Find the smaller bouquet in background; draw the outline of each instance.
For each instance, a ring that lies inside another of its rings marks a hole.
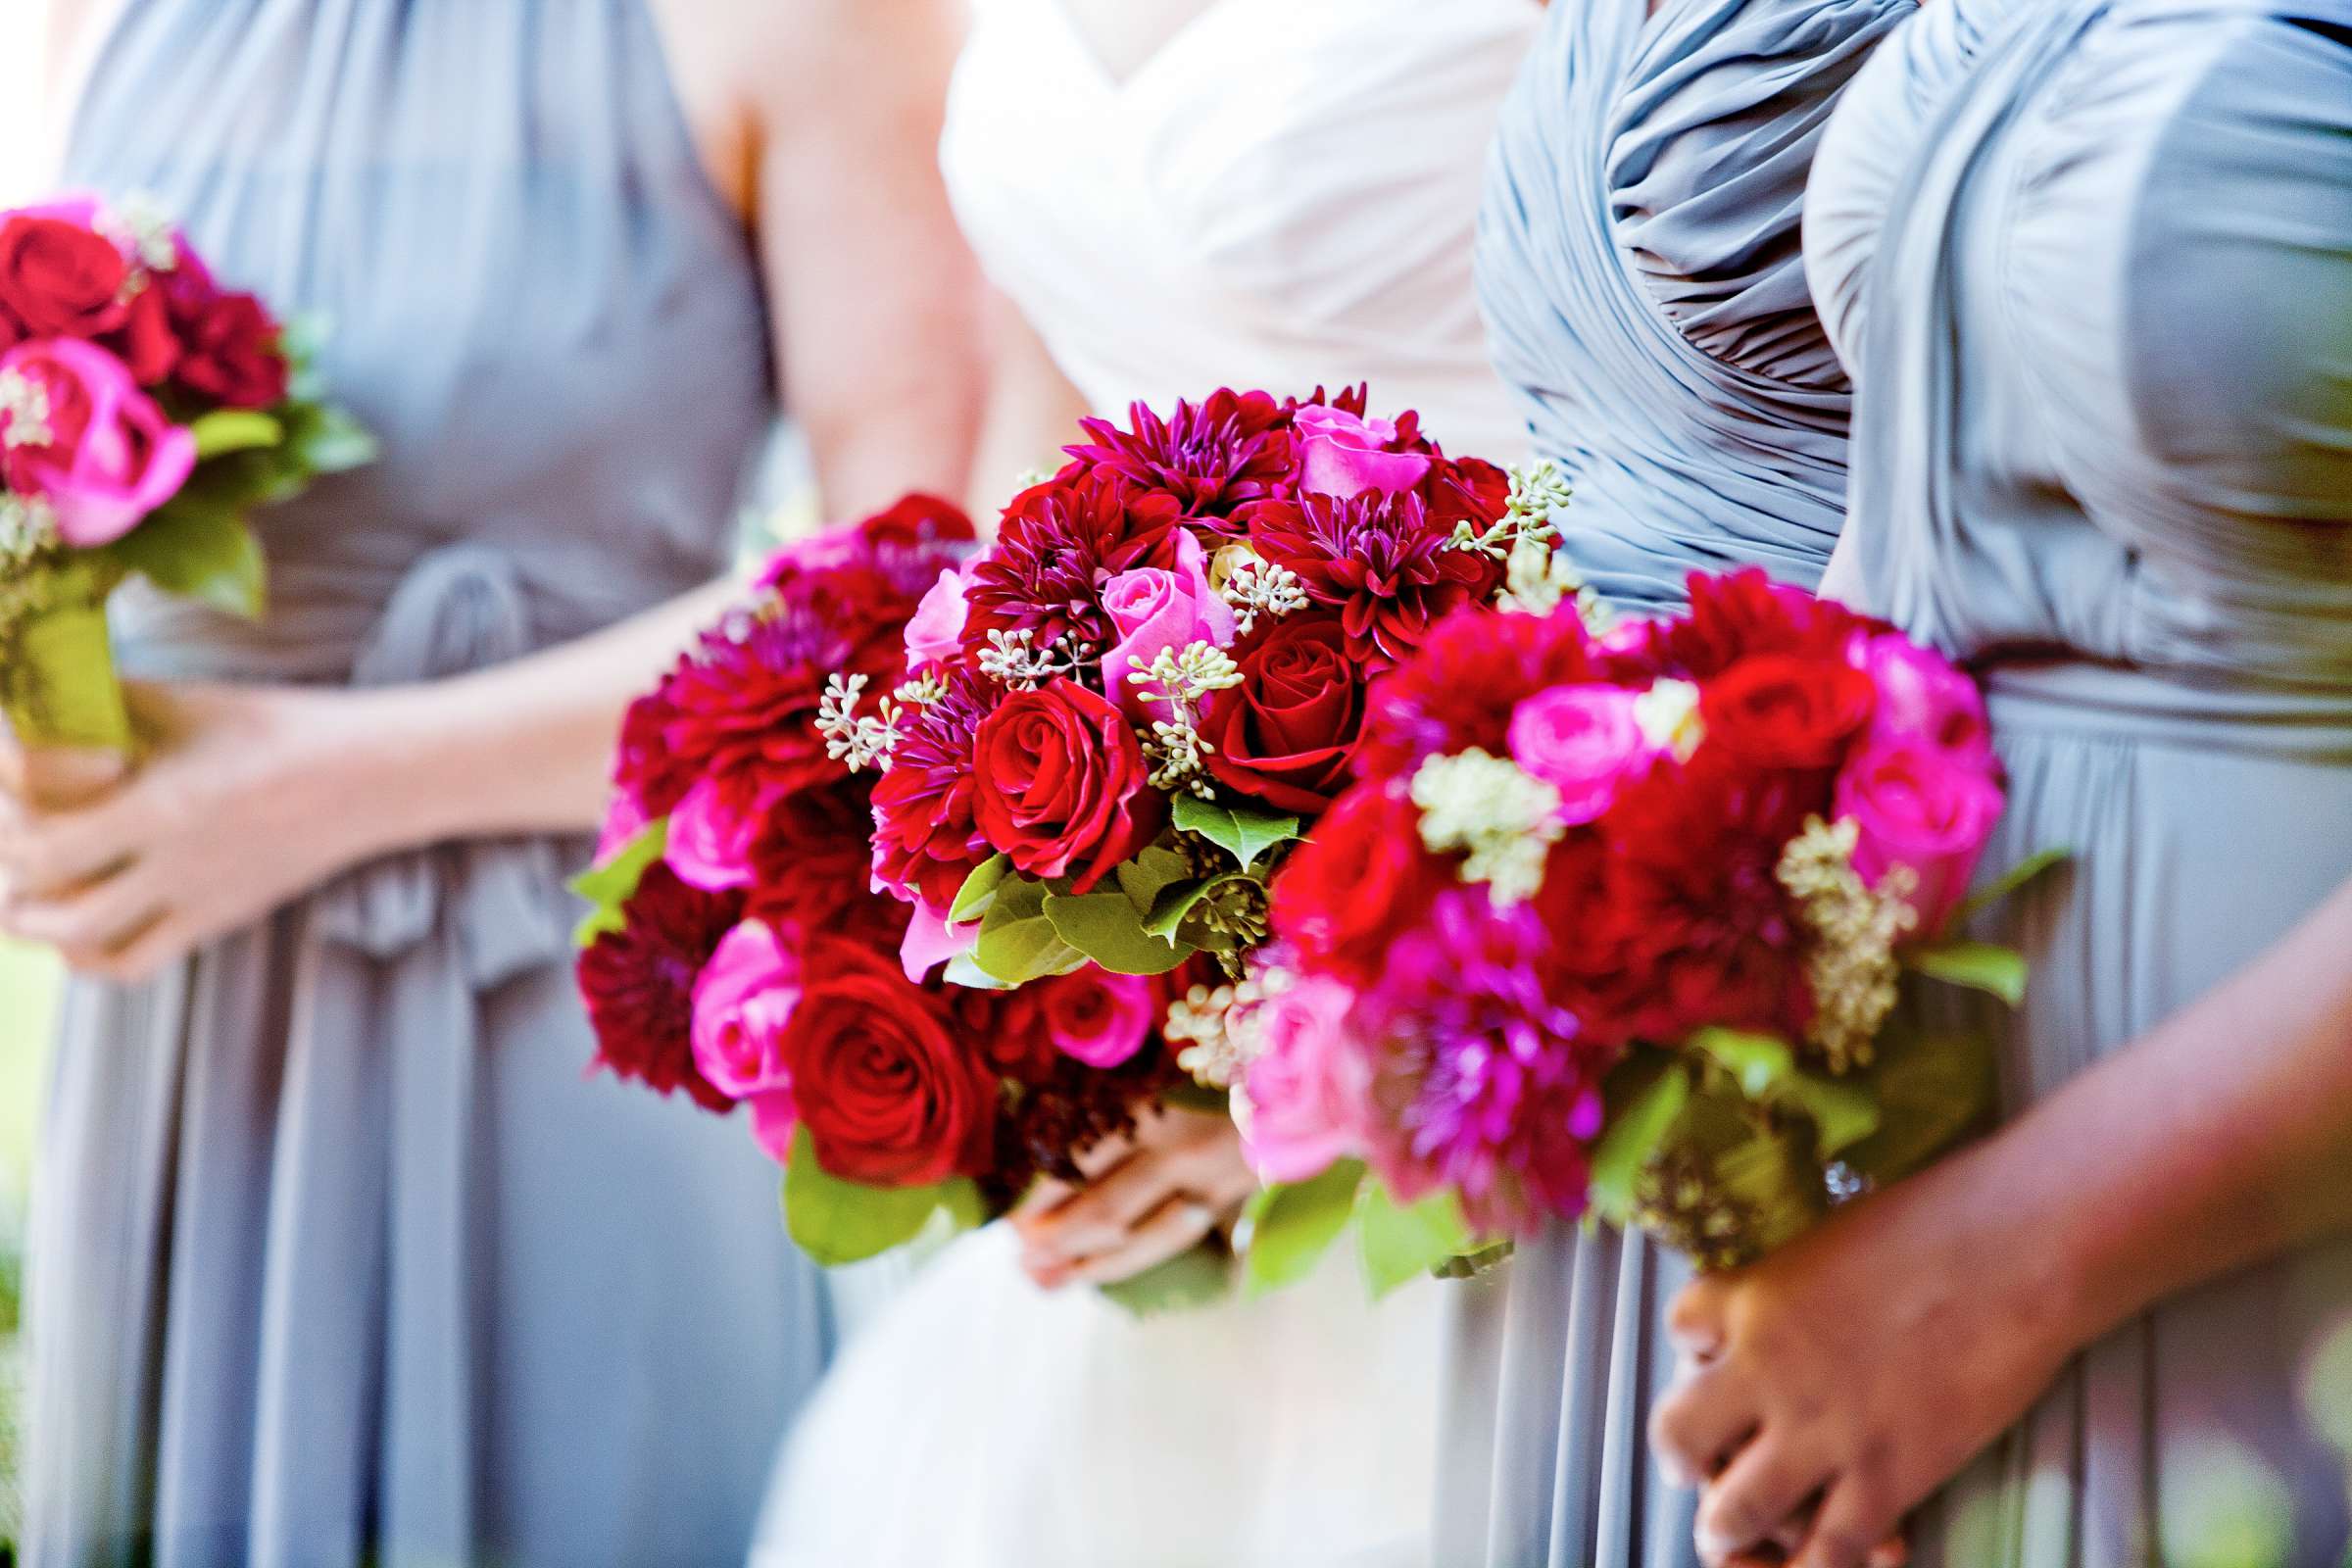
[[[1372,691],[1358,782],[1276,881],[1271,920],[1284,952],[1258,1004],[1245,1088],[1260,1170],[1276,1181],[1263,1222],[1292,1250],[1315,1246],[1339,1195],[1368,1167],[1401,1198],[1449,1192],[1472,1231],[1499,1242],[1583,1214],[1646,1229],[1709,1268],[1732,1266],[1786,1243],[1848,1196],[1924,1164],[1990,1109],[1989,1043],[1923,1029],[1898,1004],[1909,986],[1947,981],[2020,999],[2026,972],[2019,955],[1960,939],[1964,893],[2005,801],[1980,694],[1956,667],[1880,624],[1749,572],[1691,579],[1689,612],[1594,633],[1579,614],[1461,616]],[[1993,896],[2052,862],[2044,856],[2020,868]]]
[[[614,767],[614,794],[596,867],[575,884],[594,906],[579,934],[578,981],[598,1039],[598,1066],[721,1114],[742,1107],[758,1144],[784,1168],[785,1221],[801,1248],[827,1266],[856,1261],[911,1240],[943,1212],[957,1226],[1003,1213],[1040,1174],[1077,1180],[1076,1152],[1131,1126],[1134,1110],[1179,1081],[1155,1027],[1168,1003],[1166,983],[1088,969],[1019,993],[961,987],[908,965],[909,906],[871,886],[872,786],[830,739],[828,684],[846,675],[895,692],[906,684],[909,621],[942,573],[954,574],[973,549],[970,523],[949,504],[912,496],[885,513],[785,548],[770,561],[750,603],[731,613],[627,712]]]
[[[223,289],[175,226],[141,204],[77,197],[0,213],[0,708],[21,744],[128,750],[132,739],[105,624],[105,602],[125,578],[142,574],[158,587],[250,617],[264,609],[265,564],[245,519],[253,508],[295,495],[317,475],[357,466],[374,455],[368,436],[320,397],[299,341],[252,295]]]

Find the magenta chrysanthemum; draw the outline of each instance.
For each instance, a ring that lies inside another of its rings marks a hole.
[[[1483,555],[1451,547],[1451,526],[1435,517],[1419,495],[1371,492],[1346,499],[1311,494],[1251,509],[1249,541],[1263,557],[1297,574],[1310,601],[1339,611],[1351,657],[1378,663],[1402,660],[1418,649],[1436,624],[1456,610],[1487,601],[1499,584],[1499,566]]]
[[[1003,702],[1004,688],[966,669],[947,674],[945,694],[910,717],[893,755],[892,765],[874,787],[873,877],[902,897],[944,914],[969,873],[994,853],[975,824],[973,772],[974,741],[979,725]]]
[[[1482,892],[1456,888],[1439,896],[1422,929],[1394,946],[1384,976],[1362,1000],[1361,1021],[1375,1048],[1373,1160],[1391,1189],[1406,1201],[1446,1184],[1458,1190],[1468,1221],[1484,1234],[1528,1235],[1547,1220],[1583,1212],[1589,1176],[1589,1144],[1602,1123],[1601,1080],[1617,1053],[1582,1042],[1576,1016],[1545,993],[1545,937],[1540,917],[1525,907],[1497,912]]]
[[[1161,494],[1173,500],[1187,518],[1220,521],[1249,503],[1291,494],[1295,489],[1295,458],[1289,429],[1290,412],[1265,392],[1219,390],[1198,406],[1179,400],[1172,415],[1164,419],[1141,402],[1130,408],[1131,430],[1103,418],[1081,421],[1092,442],[1064,449],[1081,465],[1119,475],[1139,491]]]
[[[1028,632],[1036,648],[1061,643],[1068,654],[1098,653],[1114,639],[1114,628],[1101,602],[1101,591],[1113,575],[1136,566],[1172,566],[1175,559],[1174,530],[1180,525],[1178,505],[1166,495],[1138,490],[1115,473],[1105,472],[1042,483],[1019,496],[1004,513],[996,546],[972,569],[965,591],[965,648],[975,651],[987,647],[990,632]]]

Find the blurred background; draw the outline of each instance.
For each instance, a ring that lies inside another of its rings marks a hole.
[[[55,986],[54,967],[40,955],[0,942],[0,1562],[10,1561],[17,1514],[15,1487],[20,1371],[16,1344],[21,1294],[26,1190]],[[40,60],[37,6],[0,0],[0,206],[12,205],[32,193],[40,173]]]

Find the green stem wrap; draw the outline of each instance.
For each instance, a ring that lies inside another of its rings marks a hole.
[[[28,749],[55,748],[129,752],[133,738],[102,600],[63,594],[47,606],[23,612],[0,636],[0,705],[20,744]]]

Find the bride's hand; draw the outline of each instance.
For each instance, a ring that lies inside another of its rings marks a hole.
[[[57,948],[74,970],[122,982],[141,979],[404,838],[410,809],[368,765],[382,737],[368,696],[339,691],[190,684],[131,687],[128,694],[145,749],[136,769],[70,806],[42,805],[56,796],[23,788],[27,758],[0,739],[0,933]]]
[[[1088,1179],[1083,1188],[1050,1180],[1041,1183],[1010,1216],[1023,1241],[1023,1266],[1042,1288],[1054,1289],[1070,1283],[1104,1284],[1125,1280],[1189,1250],[1235,1215],[1255,1185],[1234,1126],[1225,1115],[1178,1107],[1142,1109],[1133,1136],[1106,1140],[1083,1152],[1078,1163]]]
[[[1695,1527],[1700,1555],[1709,1565],[1748,1561],[1755,1546],[1798,1539],[1797,1568],[1852,1568],[1886,1560],[1902,1517],[2028,1408],[2081,1341],[2064,1308],[2072,1293],[2050,1275],[2050,1253],[2019,1235],[1973,1179],[1982,1147],[1847,1208],[1812,1234],[1738,1272],[1695,1280],[1672,1303],[1668,1327],[1684,1362],[1679,1380],[1653,1412],[1650,1437],[1667,1473],[1685,1485],[1705,1483]]]

